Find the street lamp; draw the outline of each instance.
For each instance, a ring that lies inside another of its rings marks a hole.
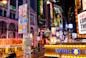
[[[7,4],[7,0],[2,0],[1,3],[3,4]]]

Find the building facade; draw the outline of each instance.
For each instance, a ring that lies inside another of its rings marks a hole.
[[[27,0],[7,0],[7,4],[5,5],[1,3],[0,4],[0,38],[18,38],[23,36],[19,34],[18,33],[18,13],[19,15],[18,9],[20,5],[27,3]],[[36,12],[36,10],[35,12],[31,6],[30,10],[30,14],[31,20],[30,18],[31,22],[31,28],[34,30],[37,30],[37,21],[36,22],[37,18],[36,15],[37,17]],[[35,28],[36,28],[36,29],[35,29]]]

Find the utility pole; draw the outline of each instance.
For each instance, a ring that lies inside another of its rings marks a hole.
[[[26,14],[25,19],[27,19],[26,25],[28,25],[26,27],[27,29],[25,33],[23,33],[23,44],[24,56],[23,58],[31,58],[31,51],[32,39],[30,37],[30,0],[27,0],[27,3],[24,2],[24,5],[26,5],[27,11],[26,10],[27,14],[26,12],[27,16]],[[23,14],[24,14],[24,13],[23,12]]]

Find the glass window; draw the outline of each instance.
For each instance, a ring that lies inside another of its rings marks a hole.
[[[3,14],[5,18],[6,16],[6,11],[4,9],[4,14]]]
[[[10,11],[10,17],[12,20],[12,13]]]
[[[15,14],[13,14],[13,19],[15,19]]]
[[[2,9],[0,9],[0,16],[2,16]]]

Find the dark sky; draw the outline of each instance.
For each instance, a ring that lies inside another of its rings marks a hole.
[[[30,4],[32,9],[35,11],[37,11],[37,0],[30,0]],[[10,0],[11,4],[11,5],[16,6],[16,0]],[[22,5],[23,1],[24,0],[17,0],[19,1],[19,5]]]
[[[36,11],[37,11],[37,0],[30,0],[30,4],[33,10]]]

